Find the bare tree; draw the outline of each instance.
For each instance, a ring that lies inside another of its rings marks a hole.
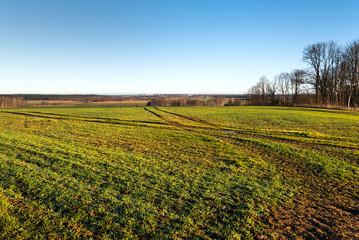
[[[321,42],[320,43],[312,44],[306,47],[303,52],[303,59],[311,68],[310,75],[310,79],[309,83],[314,87],[316,95],[316,99],[317,105],[319,102],[319,88],[321,80],[321,73],[322,61],[324,53],[324,48],[326,47],[326,43]]]
[[[287,95],[289,94],[290,82],[289,74],[287,73],[282,73],[275,77],[276,81],[277,79],[278,88],[281,94],[282,95],[281,100],[283,104],[287,104]]]
[[[251,87],[249,91],[250,96],[250,100],[251,104],[256,105],[267,105],[269,104],[268,93],[268,87],[269,81],[267,77],[263,76],[261,76],[259,82],[257,82],[257,84]]]
[[[338,57],[340,54],[340,50],[337,44],[332,41],[327,42],[321,42],[307,46],[303,52],[303,60],[308,63],[311,68],[310,75],[310,83],[314,86],[316,94],[317,103],[329,103],[331,99],[331,94],[333,91],[334,86],[333,81],[333,77],[332,73],[336,67]]]
[[[307,71],[296,69],[291,72],[291,74],[283,73],[277,75],[273,81],[269,81],[266,77],[261,77],[260,81],[251,89],[252,96],[256,96],[257,99],[256,104],[270,105],[276,105],[280,99],[283,104],[289,104],[288,97],[291,92],[293,103],[316,104],[328,104],[338,106],[357,107],[359,103],[359,39],[351,42],[344,48],[340,47],[334,41],[324,42],[320,42],[309,45],[303,50],[303,60],[310,66]],[[276,96],[278,90],[280,96]]]
[[[344,54],[343,53],[346,63],[346,69],[347,83],[349,91],[348,102],[348,107],[352,105],[355,109],[356,106],[358,86],[359,84],[359,41],[353,41],[346,46]]]
[[[266,88],[268,95],[268,104],[271,105],[277,105],[277,102],[275,96],[278,89],[278,81],[276,78],[272,81],[268,81],[266,87]]]
[[[267,96],[266,92],[268,83],[269,81],[267,77],[263,76],[261,76],[258,84],[258,87],[260,91],[261,96],[261,100],[262,104],[266,105],[267,103]]]
[[[305,82],[305,78],[307,73],[304,70],[296,69],[292,71],[290,75],[290,84],[292,92],[293,98],[293,103],[295,102],[300,92],[300,88]]]

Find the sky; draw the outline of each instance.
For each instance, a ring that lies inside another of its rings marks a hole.
[[[359,20],[358,16],[359,0],[303,0],[299,1],[263,0],[242,1],[236,0],[0,0],[0,94],[27,93],[56,94],[144,94],[178,93],[199,94],[205,93],[234,94],[244,93],[264,75],[271,79],[279,73],[307,67],[302,60],[302,51],[307,45],[322,41],[333,40],[344,46],[348,43],[359,38]]]

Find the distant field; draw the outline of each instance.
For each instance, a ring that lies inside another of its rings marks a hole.
[[[38,106],[36,107],[43,105],[82,105],[86,104],[87,105],[92,104],[96,105],[113,104],[129,104],[146,105],[147,101],[148,100],[138,100],[132,99],[134,100],[113,101],[102,101],[85,103],[84,101],[61,100],[27,100],[26,103],[31,106]]]
[[[359,239],[359,112],[322,109],[273,107],[123,107],[108,105],[104,106],[69,106],[38,108],[0,109],[0,239],[158,239],[301,239]]]

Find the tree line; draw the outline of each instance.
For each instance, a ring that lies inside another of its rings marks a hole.
[[[258,105],[298,105],[302,104],[342,106],[356,108],[359,103],[359,41],[355,40],[342,47],[333,41],[311,44],[304,48],[303,53],[303,61],[307,63],[308,69],[296,69],[289,73],[282,73],[276,76],[271,81],[263,75],[255,85],[250,88],[248,92],[250,96],[249,104]]]
[[[209,98],[206,97],[202,98],[155,98],[148,101],[147,106],[156,106],[160,107],[167,106],[177,107],[184,106],[236,106],[243,105],[243,101],[241,99],[237,98],[225,98],[221,96],[217,97],[215,97]]]
[[[4,108],[5,107],[23,107],[27,106],[26,102],[22,99],[18,97],[0,97],[0,107]]]

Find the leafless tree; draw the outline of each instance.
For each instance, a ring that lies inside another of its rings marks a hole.
[[[356,99],[358,94],[359,76],[359,41],[353,41],[346,46],[344,54],[343,53],[346,63],[346,69],[347,85],[349,90],[348,101],[347,100],[348,107],[352,105],[355,109],[357,102],[356,104],[357,99]]]
[[[350,42],[344,49],[333,41],[325,42],[320,42],[308,45],[303,51],[303,60],[307,63],[309,67],[306,71],[297,69],[292,71],[291,74],[283,73],[277,75],[273,81],[269,81],[266,77],[261,77],[260,81],[252,88],[252,93],[257,92],[258,101],[255,104],[272,105],[279,99],[276,95],[277,90],[281,96],[280,98],[283,104],[289,104],[288,97],[291,90],[293,103],[316,104],[321,104],[352,107],[356,108],[359,103],[359,40]],[[313,91],[316,94],[314,99]]]
[[[289,93],[290,85],[290,81],[289,74],[287,73],[282,73],[275,77],[275,78],[278,84],[278,88],[281,94],[282,95],[281,100],[283,104],[287,104],[287,96]]]
[[[324,51],[325,47],[326,49],[326,44],[322,42],[320,43],[312,44],[306,47],[303,52],[303,60],[308,63],[307,64],[311,66],[310,77],[310,81],[308,82],[312,85],[315,90],[316,96],[316,101],[318,105],[319,101],[319,88],[321,81],[321,71],[323,59]]]
[[[276,94],[276,93],[278,89],[278,81],[275,77],[273,81],[268,81],[266,86],[266,90],[268,94],[268,100],[269,105],[277,105]]]
[[[293,98],[293,103],[295,102],[297,98],[300,91],[301,86],[305,83],[306,74],[307,74],[304,70],[298,69],[296,69],[292,71],[289,77],[290,79],[290,84],[292,92]]]
[[[321,42],[307,46],[303,52],[303,60],[308,63],[311,68],[310,75],[310,82],[313,86],[315,88],[317,103],[329,103],[332,97],[331,94],[335,86],[333,76],[332,74],[336,68],[338,63],[338,58],[340,55],[340,50],[337,44],[333,40],[328,42]]]

